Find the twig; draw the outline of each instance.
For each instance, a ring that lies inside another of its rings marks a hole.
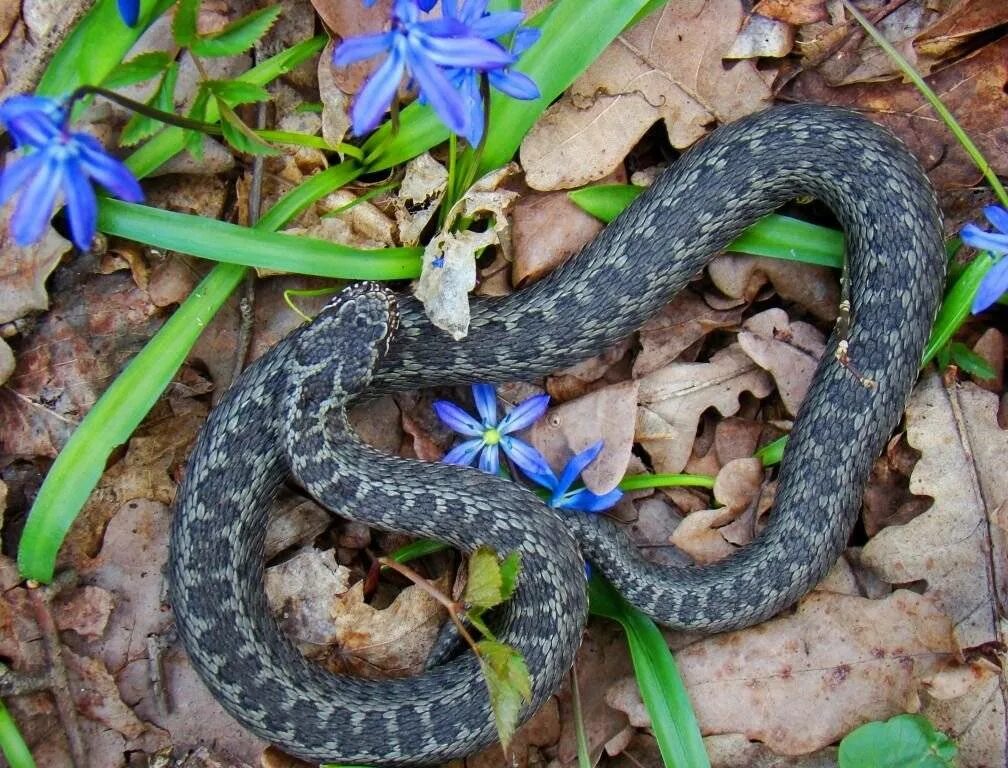
[[[466,641],[475,653],[479,656],[479,651],[475,641],[464,625],[459,617],[459,604],[452,600],[428,580],[412,569],[387,557],[382,557],[377,560],[382,566],[387,567],[401,574],[436,600],[447,610],[451,619],[456,626],[460,634]]]
[[[35,620],[41,633],[48,664],[51,689],[68,742],[73,765],[77,768],[87,768],[88,763],[76,711],[76,706],[71,694],[66,668],[63,661],[59,636],[51,611],[51,601],[61,591],[76,584],[76,573],[66,571],[51,584],[46,586],[33,586],[29,583],[29,596]]]

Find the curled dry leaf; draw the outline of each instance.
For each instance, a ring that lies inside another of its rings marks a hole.
[[[896,714],[919,709],[919,700],[932,675],[957,663],[948,619],[924,597],[903,589],[880,601],[815,591],[801,602],[795,612],[746,630],[716,635],[693,644],[677,652],[677,662],[695,708],[703,734],[741,733],[782,755],[801,755],[826,747],[865,721],[882,720]],[[631,677],[611,686],[606,697],[611,705],[626,712],[635,726],[647,727],[650,723]],[[968,700],[979,687],[979,682],[960,701]]]
[[[613,383],[627,379],[624,363],[627,354],[633,346],[633,337],[631,336],[611,346],[598,355],[581,361],[570,367],[557,372],[547,377],[546,388],[554,402],[565,402],[582,396],[609,383]]]
[[[349,98],[339,87],[332,62],[333,41],[328,41],[318,60],[317,71],[319,95],[322,104],[321,127],[322,136],[329,145],[334,147],[343,141],[350,126],[350,121],[348,116]]]
[[[760,0],[753,9],[753,13],[794,25],[798,25],[827,20],[829,16],[826,6],[828,0]]]
[[[746,320],[738,335],[738,343],[750,358],[773,376],[784,404],[790,414],[796,414],[807,392],[819,361],[825,349],[825,339],[822,333],[812,325],[800,321],[790,322],[787,313],[783,309],[773,308],[760,313]]]
[[[830,320],[836,317],[839,300],[839,287],[835,270],[793,261],[728,253],[716,258],[708,265],[708,273],[713,283],[727,296],[753,302],[768,279],[782,299],[797,303],[820,319]]]
[[[767,106],[771,94],[763,76],[749,60],[726,69],[721,60],[732,44],[745,16],[739,0],[692,0],[667,5],[622,33],[571,87],[570,93],[548,109],[521,144],[521,159],[529,186],[542,190],[577,187],[601,178],[614,170],[651,125],[663,119],[673,147],[684,148],[703,136],[714,122],[728,122]]]
[[[633,425],[639,387],[636,382],[628,381],[600,389],[552,409],[530,429],[530,441],[549,461],[555,470],[561,468],[573,454],[582,451],[600,440],[605,441],[601,454],[581,473],[584,484],[593,492],[603,494],[615,488],[625,473],[630,458],[634,435]]]
[[[1004,389],[1004,382],[1006,351],[1005,336],[996,328],[988,328],[977,341],[973,347],[973,351],[982,357],[995,372],[995,376],[991,379],[984,379],[974,376],[974,382],[981,387],[995,393],[1001,393]]]
[[[322,551],[308,545],[282,563],[266,570],[265,585],[267,599],[281,627],[306,655],[317,656],[324,646],[331,642],[335,632],[331,619],[336,596],[347,591],[350,579],[350,571],[336,562],[334,549]]]
[[[446,331],[457,341],[467,335],[470,317],[468,294],[476,285],[476,256],[490,245],[500,245],[506,254],[510,249],[509,226],[507,212],[518,193],[497,188],[516,170],[513,163],[491,173],[477,181],[463,197],[450,210],[445,221],[445,230],[431,239],[424,251],[421,275],[415,286],[414,294],[424,305],[426,313],[433,324]],[[493,225],[482,232],[467,230],[451,233],[450,228],[460,216],[471,219],[490,218]]]
[[[448,177],[447,171],[442,164],[437,161],[427,152],[409,161],[406,165],[404,175],[397,194],[393,200],[401,245],[417,245],[423,231],[434,215],[444,196]]]
[[[758,515],[768,509],[773,499],[764,494],[759,498],[759,505],[747,513],[760,493],[764,478],[762,463],[756,458],[741,458],[727,463],[717,475],[714,488],[714,498],[724,506],[718,508],[693,512],[687,515],[673,533],[671,540],[677,547],[691,556],[696,563],[705,564],[722,559],[750,541],[755,534]]]
[[[750,391],[757,397],[765,397],[773,390],[770,377],[756,366],[736,343],[714,355],[708,363],[672,363],[639,380],[639,404],[635,439],[648,451],[656,472],[673,474],[681,471],[689,458],[700,416],[706,408],[714,407],[724,416],[732,415],[739,410],[739,397],[743,391]]]

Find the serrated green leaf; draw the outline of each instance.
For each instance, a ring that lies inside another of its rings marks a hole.
[[[204,84],[216,97],[223,100],[231,106],[270,100],[270,96],[264,87],[253,83],[233,80],[229,81],[208,81]]]
[[[501,568],[496,553],[488,547],[480,547],[469,557],[468,580],[464,596],[464,600],[466,604],[480,611],[499,605],[502,601],[502,581]]]
[[[872,722],[855,729],[841,741],[838,755],[840,768],[953,768],[958,750],[956,744],[945,734],[937,730],[924,716],[904,714],[894,717],[885,722]]]
[[[531,682],[527,666],[522,656],[510,646],[495,641],[485,640],[477,643],[482,668],[490,695],[490,701],[499,738],[506,749],[514,733],[523,704],[530,700],[531,692]]]
[[[133,115],[124,127],[119,140],[121,146],[131,146],[161,130],[166,125],[158,120],[137,113]],[[178,74],[178,65],[173,62],[168,65],[162,77],[157,90],[148,103],[152,106],[164,112],[174,112],[174,95]]]
[[[258,137],[235,113],[223,100],[215,97],[216,102],[220,116],[223,136],[228,143],[239,151],[251,154],[264,155],[278,154],[278,151]]]
[[[180,47],[190,47],[198,39],[197,22],[200,0],[180,0],[176,9],[172,25],[172,34]]]
[[[501,598],[502,602],[510,599],[515,591],[520,570],[521,562],[521,554],[517,551],[513,551],[500,563],[501,589]]]
[[[158,76],[167,69],[172,60],[168,53],[161,51],[154,51],[138,55],[130,60],[119,65],[104,79],[102,86],[111,89],[123,87],[146,81]]]
[[[270,28],[279,16],[281,9],[279,5],[273,5],[256,11],[229,24],[219,31],[210,35],[196,37],[188,46],[197,56],[220,57],[237,55],[252,47]]]

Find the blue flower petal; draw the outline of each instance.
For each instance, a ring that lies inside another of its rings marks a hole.
[[[340,67],[387,52],[392,49],[395,37],[394,31],[386,33],[348,38],[335,48],[332,55],[332,62],[334,66]]]
[[[11,196],[22,190],[29,180],[36,176],[45,164],[46,160],[44,153],[36,152],[29,155],[9,161],[8,165],[4,168],[0,177],[0,205],[5,204]]]
[[[403,58],[398,48],[394,48],[387,59],[374,73],[359,93],[351,111],[351,118],[354,134],[360,136],[374,128],[390,105],[398,90],[405,67]]]
[[[986,217],[996,229],[1003,234],[1008,235],[1008,210],[998,205],[986,205],[983,210]]]
[[[524,27],[517,30],[512,39],[511,51],[516,57],[522,54],[541,38],[542,33],[541,29],[530,27]]]
[[[498,430],[503,434],[508,434],[520,431],[529,427],[545,413],[551,397],[547,394],[527,398],[510,411],[499,423]]]
[[[437,0],[416,0],[417,4],[421,10],[425,12],[429,12],[433,7],[436,4]]]
[[[472,384],[472,391],[477,411],[482,419],[482,423],[485,428],[497,426],[497,413],[496,392],[494,386],[487,384]]]
[[[433,403],[434,409],[441,421],[454,431],[460,434],[471,437],[479,437],[482,443],[482,437],[485,427],[456,405],[448,401],[438,400]]]
[[[482,440],[477,439],[463,442],[450,450],[442,459],[443,463],[459,465],[471,465],[484,444]]]
[[[491,86],[514,98],[521,100],[530,100],[538,98],[541,94],[535,82],[530,78],[522,73],[509,70],[490,71],[489,78]]]
[[[996,263],[984,277],[973,300],[971,310],[973,314],[978,314],[994,304],[1004,293],[1008,292],[1008,256]]]
[[[468,127],[468,114],[460,96],[448,80],[442,70],[420,52],[412,50],[408,56],[410,69],[420,88],[431,106],[448,128],[456,134],[464,135]]]
[[[544,456],[528,443],[509,435],[501,437],[501,446],[506,454],[522,472],[539,484],[552,489],[557,480]],[[540,482],[538,478],[548,478],[547,482]]]
[[[65,118],[65,109],[61,103],[48,98],[20,95],[5,100],[0,106],[0,120],[9,132],[14,143],[17,147],[28,145],[37,147],[55,140],[62,132],[62,123]]]
[[[480,456],[479,464],[479,468],[486,473],[497,475],[499,468],[499,445],[486,445]]]
[[[417,25],[417,29],[420,34],[427,37],[448,38],[461,38],[472,37],[468,27],[457,19],[446,17],[428,20]]]
[[[63,186],[67,215],[74,244],[82,250],[87,250],[93,242],[97,223],[97,202],[95,193],[87,178],[81,170],[79,164],[75,162],[66,164],[65,182]]]
[[[26,185],[13,214],[11,221],[11,231],[17,245],[27,246],[41,238],[50,219],[63,181],[63,166],[51,157],[46,157],[38,172]]]
[[[474,21],[469,24],[470,33],[476,36],[490,40],[509,34],[519,26],[524,18],[524,13],[520,11],[507,11],[489,14]]]
[[[986,232],[973,224],[966,224],[960,232],[961,239],[968,245],[979,250],[988,250],[997,253],[1008,253],[1008,234],[996,234]]]
[[[145,198],[141,186],[125,164],[108,154],[96,139],[86,134],[74,133],[74,137],[79,143],[81,167],[85,173],[120,199],[130,202],[140,202]]]
[[[599,441],[571,458],[565,467],[556,488],[554,490],[554,501],[558,500],[560,495],[565,494],[574,481],[587,466],[598,456],[604,445],[603,441]]]
[[[592,492],[586,488],[582,488],[575,491],[564,494],[555,506],[561,508],[577,510],[592,513],[599,512],[610,508],[616,504],[623,495],[622,491],[615,489],[605,494],[599,495]]]
[[[130,27],[135,26],[138,20],[140,8],[140,0],[118,0],[118,7],[119,13],[125,24]]]
[[[434,64],[445,67],[455,67],[483,69],[491,69],[508,65],[514,63],[514,57],[497,43],[477,38],[456,38],[424,37],[416,40],[415,44],[422,50],[422,55],[415,58],[423,60],[425,65]]]

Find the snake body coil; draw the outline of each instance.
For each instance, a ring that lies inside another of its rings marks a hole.
[[[252,730],[297,755],[341,763],[432,764],[473,751],[494,738],[477,663],[467,656],[414,679],[375,682],[332,676],[304,660],[281,634],[267,609],[262,587],[264,529],[271,496],[289,470],[334,511],[380,526],[443,539],[467,551],[483,543],[503,552],[521,550],[523,561],[518,593],[501,618],[501,636],[524,653],[533,676],[533,710],[556,688],[578,645],[585,607],[579,548],[627,598],[661,622],[677,627],[720,630],[755,624],[794,602],[826,573],[846,543],[870,468],[903,411],[939,299],[945,264],[939,213],[928,181],[904,146],[882,129],[847,111],[801,104],[769,111],[721,128],[675,164],[600,236],[548,278],[508,298],[474,302],[470,336],[455,343],[430,326],[414,300],[401,301],[397,337],[381,361],[396,316],[384,291],[362,286],[325,310],[311,325],[296,331],[247,370],[210,417],[190,460],[173,523],[170,574],[176,620],[194,666],[227,710]],[[770,525],[754,543],[727,560],[704,568],[664,568],[644,562],[616,527],[600,516],[556,516],[519,487],[468,469],[404,462],[362,446],[346,425],[343,405],[377,368],[371,386],[378,391],[539,376],[588,356],[634,331],[748,226],[790,199],[812,194],[830,206],[846,232],[852,320],[846,336],[850,364],[837,362],[835,333],[790,436]]]

